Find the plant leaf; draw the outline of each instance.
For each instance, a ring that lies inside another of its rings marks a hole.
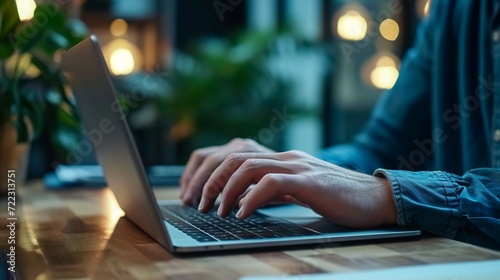
[[[17,142],[20,143],[24,143],[28,141],[28,129],[24,120],[24,112],[21,105],[21,92],[20,92],[16,82],[14,82],[14,86],[12,88],[12,92],[14,103],[14,108],[12,111],[16,118],[13,123],[15,128],[16,128],[17,134]]]
[[[42,39],[36,47],[46,53],[47,55],[52,56],[59,50],[62,49],[66,49],[69,47],[69,43],[66,37],[56,31],[52,30],[46,30]]]
[[[16,5],[14,0],[3,0],[0,4],[0,60],[3,60],[11,56],[14,52],[14,48],[12,44],[9,39],[11,37],[7,35],[14,33],[13,31],[20,21],[19,18]]]
[[[20,21],[15,0],[2,0],[0,3],[0,38],[6,38],[9,33],[13,31]]]
[[[55,1],[51,1],[52,3],[46,0],[46,3],[39,3],[36,8],[34,14],[34,18],[46,18],[48,19],[46,23],[42,28],[50,29],[52,30],[56,30],[65,24],[68,18],[66,14],[62,10]]]
[[[50,84],[61,96],[62,100],[68,104],[72,104],[65,94],[64,83],[61,74],[49,68],[41,59],[34,55],[33,54],[31,61],[32,65],[36,67],[40,71],[42,78]]]
[[[11,56],[14,52],[14,49],[10,41],[3,39],[5,40],[0,40],[0,60],[2,60],[6,59]]]
[[[22,98],[21,103],[24,109],[24,113],[29,119],[33,128],[33,133],[32,138],[36,138],[40,135],[43,128],[44,118],[44,112],[42,106],[32,98],[33,94],[24,93]]]
[[[65,24],[56,30],[63,35],[68,41],[69,43],[69,47],[71,47],[75,45],[81,41],[86,37],[88,36],[89,32],[86,26],[83,22],[78,19],[73,18],[69,18]]]
[[[57,118],[58,124],[54,134],[52,135],[54,142],[59,144],[61,148],[67,151],[75,150],[75,149],[78,144],[78,142],[81,138],[80,126],[76,119],[67,112],[60,107],[56,107],[57,113]]]
[[[20,26],[17,31],[10,39],[16,48],[17,48],[23,53],[31,51],[39,42],[39,41],[43,39],[44,35],[46,29],[37,27],[34,23],[30,21],[25,23]]]

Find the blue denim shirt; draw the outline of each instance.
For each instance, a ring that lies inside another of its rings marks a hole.
[[[393,88],[383,94],[373,112],[371,119],[363,131],[351,143],[326,149],[319,154],[320,158],[351,169],[386,177],[391,183],[396,207],[398,224],[418,228],[430,233],[500,250],[500,17],[496,5],[499,1],[485,0],[433,0],[429,17],[420,26],[415,45],[406,55],[401,66],[399,79]]]

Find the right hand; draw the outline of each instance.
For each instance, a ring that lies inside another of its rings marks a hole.
[[[198,149],[193,152],[190,157],[185,170],[181,178],[181,199],[184,204],[197,206],[202,195],[203,187],[217,167],[225,160],[227,156],[233,153],[243,153],[247,152],[258,153],[271,153],[273,151],[259,144],[255,141],[250,139],[241,139],[237,138],[224,145],[220,146],[216,146]]]

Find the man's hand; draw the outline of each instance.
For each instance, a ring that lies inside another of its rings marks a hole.
[[[212,173],[223,161],[228,155],[236,152],[243,153],[247,152],[260,153],[270,153],[274,151],[260,145],[252,139],[234,139],[225,145],[205,148],[195,150],[191,155],[185,170],[181,178],[181,200],[188,205],[197,205],[201,196],[203,187]]]
[[[202,174],[197,177],[197,183],[189,186],[197,191],[204,179],[210,176],[203,188],[202,198],[199,207],[199,211],[206,212],[212,209],[217,198],[221,193],[222,199],[218,210],[219,216],[227,216],[238,203],[240,207],[236,217],[243,219],[247,217],[261,206],[271,201],[288,201],[307,205],[321,215],[341,225],[353,227],[368,227],[386,224],[396,224],[396,211],[389,182],[385,179],[355,172],[339,167],[313,157],[302,152],[266,153],[261,150],[257,153],[230,153],[230,144],[223,150],[229,153],[224,153],[219,150],[218,156],[208,163],[203,163]],[[211,150],[205,150],[207,154]],[[215,170],[210,177],[213,168]]]

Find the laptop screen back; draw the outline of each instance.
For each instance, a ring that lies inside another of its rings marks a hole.
[[[62,55],[62,62],[63,70],[68,79],[74,94],[79,112],[83,120],[85,129],[85,141],[91,142],[99,162],[103,169],[108,185],[112,190],[120,206],[128,218],[165,247],[171,247],[154,195],[148,183],[146,174],[138,153],[124,114],[116,95],[107,66],[95,36],[91,36]]]

